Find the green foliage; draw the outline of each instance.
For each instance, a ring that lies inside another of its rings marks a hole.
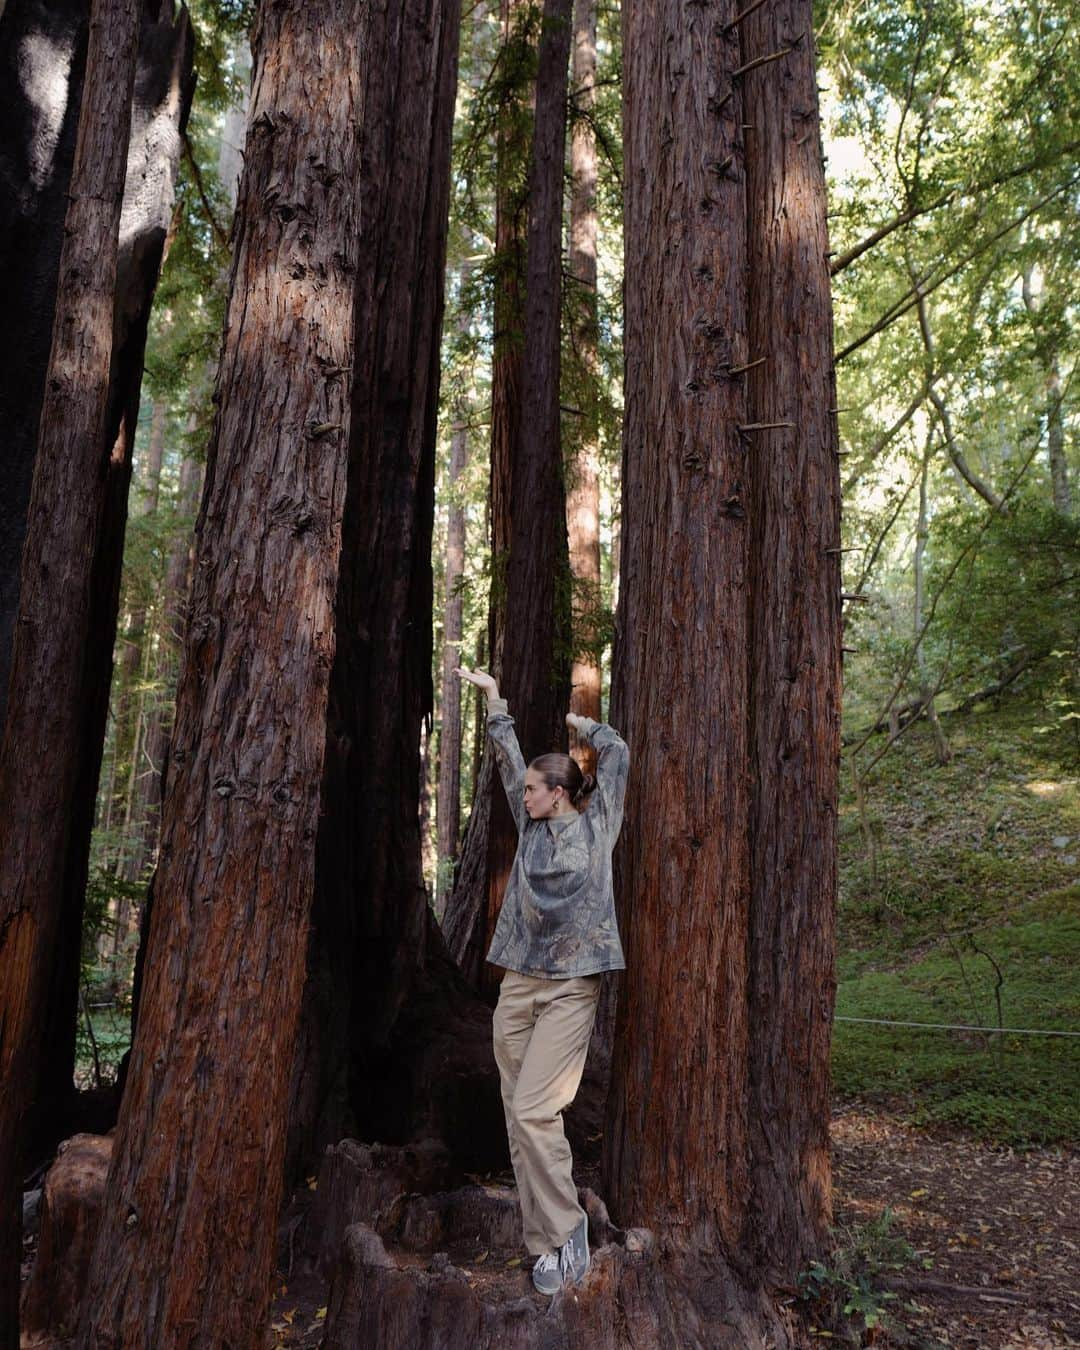
[[[1019,687],[1036,699],[1044,710],[1040,734],[1049,734],[1048,721],[1069,733],[1065,738],[1054,738],[1073,763],[1080,763],[1080,519],[1063,515],[1041,496],[1028,489],[1008,512],[996,515],[972,552],[961,584],[948,589],[936,616],[941,632],[952,643],[954,668],[960,688],[977,689],[994,681],[1025,657],[1033,659]],[[938,549],[933,572],[943,572],[957,556],[971,548],[978,522],[956,505],[937,522]]]
[[[1080,1045],[1072,1039],[990,1034],[995,1026],[1065,1030],[1080,1028],[1080,919],[1077,856],[1080,851],[1080,784],[1061,768],[1060,733],[1043,741],[1031,737],[1032,707],[1014,700],[1001,709],[948,722],[952,761],[937,765],[928,728],[915,727],[876,769],[866,788],[863,812],[848,782],[841,803],[837,1016],[976,1026],[986,1031],[956,1032],[837,1022],[833,1040],[833,1072],[836,1091],[888,1102],[916,1122],[959,1127],[1014,1145],[1074,1138],[1080,1094]]]
[[[889,1306],[897,1301],[896,1294],[880,1287],[881,1276],[902,1270],[917,1259],[917,1253],[902,1235],[893,1231],[893,1212],[887,1208],[879,1215],[863,1224],[834,1230],[832,1251],[827,1261],[814,1261],[798,1278],[799,1300],[813,1308],[817,1317],[832,1324],[843,1325],[842,1318],[854,1323],[846,1328],[852,1343],[862,1345],[862,1332],[890,1327]]]

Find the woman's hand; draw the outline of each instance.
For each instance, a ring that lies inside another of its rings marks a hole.
[[[488,699],[499,698],[499,691],[495,679],[489,674],[483,671],[469,669],[465,667],[456,667],[453,672],[461,678],[479,688]]]
[[[591,724],[591,720],[569,712],[566,716],[565,721],[568,728],[580,734],[585,734]]]

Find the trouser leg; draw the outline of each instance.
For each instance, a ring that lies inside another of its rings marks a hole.
[[[493,1038],[495,1058],[500,1073],[501,1091],[506,1121],[509,1147],[522,1214],[523,1236],[527,1249],[534,1254],[553,1249],[545,1238],[532,1193],[529,1173],[523,1161],[514,1124],[512,1105],[520,1070],[535,1026],[535,1004],[534,993],[541,982],[509,970],[503,979],[493,1021]]]
[[[531,1252],[558,1249],[584,1217],[573,1180],[571,1151],[564,1132],[562,1112],[573,1101],[582,1077],[600,990],[600,975],[549,981],[533,996],[535,1023],[520,1060],[511,1097],[509,1115],[517,1158],[514,1174],[523,1176],[531,1214],[526,1224],[526,1244]]]

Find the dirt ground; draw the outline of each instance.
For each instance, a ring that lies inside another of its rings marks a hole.
[[[1068,1149],[1043,1149],[1021,1152],[913,1129],[888,1113],[853,1103],[836,1107],[833,1122],[835,1213],[840,1238],[876,1219],[888,1208],[894,1217],[890,1231],[906,1238],[916,1253],[898,1269],[873,1278],[873,1285],[896,1294],[888,1305],[892,1326],[865,1333],[864,1344],[936,1350],[1042,1350],[1080,1345],[1080,1152]],[[328,1299],[328,1289],[312,1277],[292,1279],[281,1275],[268,1346],[318,1346]],[[457,1249],[447,1254],[486,1298],[532,1294],[524,1253]],[[809,1344],[841,1343],[838,1337],[812,1333]],[[430,1258],[393,1252],[396,1259],[426,1265]]]
[[[888,1281],[905,1305],[894,1315],[917,1345],[983,1350],[1027,1350],[1080,1345],[1080,1155],[1074,1149],[1037,1149],[1022,1153],[908,1127],[886,1113],[851,1104],[835,1111],[832,1130],[837,1219],[842,1226],[865,1223],[889,1207],[895,1216],[895,1227],[915,1248],[919,1259]]]

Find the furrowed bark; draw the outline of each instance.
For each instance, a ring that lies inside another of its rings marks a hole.
[[[347,503],[336,608],[340,635],[330,687],[327,754],[320,825],[309,986],[294,1083],[292,1165],[356,1128],[364,1138],[406,1138],[436,1085],[408,1078],[428,1032],[412,1032],[431,986],[457,982],[428,903],[421,863],[419,801],[421,724],[432,712],[431,551],[443,285],[449,193],[451,121],[456,88],[459,11],[457,0],[411,0],[402,7],[384,3],[368,10],[364,38],[362,215]],[[444,1023],[452,1024],[449,990]]]
[[[634,0],[623,11],[626,271],[626,355],[622,551],[612,719],[630,745],[632,769],[622,841],[617,856],[617,894],[627,962],[619,993],[615,1052],[604,1144],[605,1195],[619,1224],[654,1227],[677,1248],[709,1252],[729,1266],[738,1261],[748,1190],[746,1098],[747,1048],[746,958],[749,896],[747,733],[748,515],[747,447],[737,428],[746,421],[745,379],[730,372],[755,357],[746,332],[746,218],[739,89],[731,86],[740,53],[737,38],[715,39],[716,26],[735,12],[664,4],[658,10]]]
[[[833,958],[841,679],[841,556],[827,551],[840,541],[840,496],[824,173],[821,154],[810,0],[778,0],[756,10],[740,27],[744,62],[784,49],[787,55],[742,77],[746,134],[750,357],[767,359],[747,374],[747,422],[782,425],[748,434],[751,531],[749,646],[750,669],[751,897],[750,974],[750,1117],[753,1163],[749,1247],[765,1276],[788,1285],[822,1248],[830,1215],[829,1120],[829,1052],[835,983]]]
[[[261,6],[254,34],[255,68],[214,428],[196,537],[195,577],[175,719],[138,1021],[101,1226],[83,1309],[79,1345],[257,1344],[267,1311],[284,1156],[289,1080],[303,982],[335,631],[334,605],[346,478],[355,281],[360,230],[360,90],[362,5],[294,2]]]
[[[44,1023],[63,908],[64,873],[78,767],[73,755],[56,752],[80,737],[83,658],[93,607],[91,559],[107,483],[108,463],[102,453],[107,426],[118,238],[138,33],[136,0],[101,0],[92,10],[87,65],[87,95],[83,100],[59,272],[55,316],[23,553],[19,605],[0,764],[0,1297],[2,1344],[16,1345],[20,1248],[21,1131],[38,1077]]]

